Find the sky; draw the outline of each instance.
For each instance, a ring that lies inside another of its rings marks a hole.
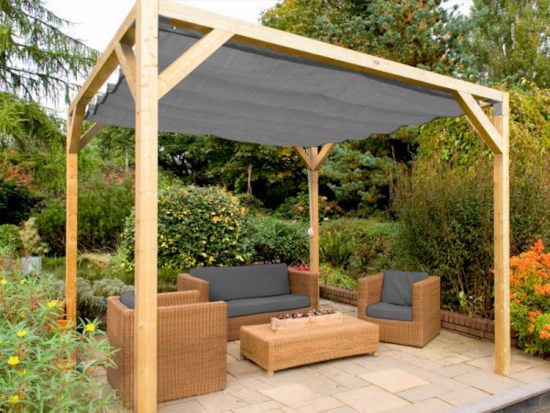
[[[68,31],[69,34],[83,41],[89,46],[101,52],[105,50],[110,41],[134,4],[136,0],[45,0],[46,7],[60,17],[65,18],[74,24]],[[258,23],[261,12],[274,6],[279,1],[275,0],[173,0],[192,6],[254,23]],[[464,13],[468,10],[472,0],[448,0],[447,4],[451,5],[458,4]]]
[[[105,50],[112,38],[134,4],[136,0],[44,0],[45,6],[57,15],[74,23],[68,31],[69,34],[83,41],[89,46],[101,52]],[[190,6],[233,17],[253,23],[258,23],[261,12],[275,5],[278,0],[173,0]]]

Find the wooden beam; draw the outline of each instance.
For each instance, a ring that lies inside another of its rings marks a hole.
[[[77,289],[77,262],[78,250],[77,239],[78,193],[78,146],[73,143],[77,142],[81,132],[84,114],[84,108],[69,113],[67,124],[66,175],[66,238],[65,242],[66,246],[65,261],[66,270],[65,275],[65,304],[66,318],[70,326],[76,326],[77,301],[76,293]]]
[[[94,123],[81,137],[79,143],[79,150],[83,149],[97,134],[99,132],[105,127],[105,125],[98,123]]]
[[[132,46],[127,44],[121,43],[115,44],[115,50],[118,61],[121,67],[127,82],[130,91],[134,100],[136,100],[136,61],[134,52]]]
[[[70,105],[69,110],[71,112],[78,106],[85,106],[95,97],[98,92],[118,66],[118,60],[116,55],[115,48],[121,43],[132,45],[134,42],[135,31],[133,27],[136,17],[136,7],[134,6],[131,10],[106,49],[97,62],[89,76],[73,100]]]
[[[314,169],[319,170],[332,151],[336,144],[332,143],[328,143],[323,145],[322,145],[321,149],[318,154],[315,161]]]
[[[457,101],[464,111],[468,119],[472,125],[494,153],[499,155],[503,152],[505,144],[501,135],[495,126],[491,122],[472,95],[460,92],[456,92],[456,97]]]
[[[495,107],[494,125],[501,135],[503,143],[501,153],[494,154],[494,251],[495,285],[495,372],[502,375],[509,375],[511,362],[510,313],[510,306],[509,259],[510,255],[509,178],[509,94],[503,94],[502,102]]]
[[[213,13],[181,4],[165,0],[159,0],[159,11],[162,16],[176,20],[175,24],[196,28],[215,29],[234,33],[236,40],[303,57],[316,61],[332,64],[337,66],[432,89],[451,93],[456,90],[473,95],[478,99],[497,101],[500,97],[500,91],[490,88],[467,82],[377,57],[343,48],[289,33]]]
[[[304,163],[308,169],[313,169],[311,164],[310,163],[309,155],[306,150],[302,147],[294,147],[295,150],[300,158]]]
[[[135,390],[134,405],[137,412],[156,412],[157,408],[157,243],[158,151],[158,0],[138,0],[136,4],[136,129],[136,209],[135,287],[136,295],[135,322],[134,330],[135,344],[134,364]]]
[[[186,51],[160,74],[159,79],[159,100],[177,84],[193,71],[225,43],[232,37],[232,33],[220,30],[213,30],[198,41],[190,48]]]

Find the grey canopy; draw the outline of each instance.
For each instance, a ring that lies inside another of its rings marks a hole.
[[[330,142],[335,143],[354,138],[366,138],[374,134],[387,134],[405,125],[420,125],[436,118],[462,115],[463,111],[451,94],[383,78],[232,40],[224,45],[161,99],[159,103],[159,131],[192,134],[210,134],[232,140],[281,146],[315,146]],[[133,128],[135,123],[135,106],[125,78],[122,74],[115,85],[110,85],[105,93],[89,106],[86,119],[100,123]],[[202,33],[169,25],[165,19],[161,19],[159,34],[159,73],[163,70],[202,37]]]

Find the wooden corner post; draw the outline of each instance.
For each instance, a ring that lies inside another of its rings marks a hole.
[[[134,335],[135,339],[134,366],[134,405],[137,412],[157,412],[157,249],[158,145],[158,0],[137,0],[136,19],[136,139],[136,210],[135,281],[136,301]]]
[[[502,137],[502,152],[494,154],[494,242],[495,286],[495,372],[502,375],[510,375],[511,353],[510,322],[510,286],[509,277],[510,239],[509,198],[509,95],[504,92],[502,102],[494,104],[494,125]]]
[[[78,193],[78,168],[79,140],[82,129],[84,111],[81,106],[78,106],[68,113],[67,128],[66,155],[66,240],[65,267],[66,271],[65,282],[65,304],[66,318],[69,324],[75,327],[77,310],[76,305],[77,299],[76,295],[77,283],[77,254],[78,248],[77,237]]]

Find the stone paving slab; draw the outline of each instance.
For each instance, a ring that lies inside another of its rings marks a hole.
[[[440,335],[422,349],[391,344],[381,343],[378,357],[367,355],[335,360],[279,371],[272,377],[268,377],[267,373],[249,360],[240,360],[239,341],[228,343],[228,383],[224,391],[159,404],[158,413],[202,413],[223,412],[240,413],[257,412],[306,413],[327,412],[336,413],[369,412],[411,413],[416,412],[444,412],[489,399],[495,395],[502,395],[522,386],[550,377],[550,362],[516,350],[512,351],[512,374],[507,377],[494,374],[494,343],[443,330]],[[355,315],[357,308],[321,299],[322,307],[330,307],[347,314]],[[105,378],[100,375],[97,380],[105,384]]]

